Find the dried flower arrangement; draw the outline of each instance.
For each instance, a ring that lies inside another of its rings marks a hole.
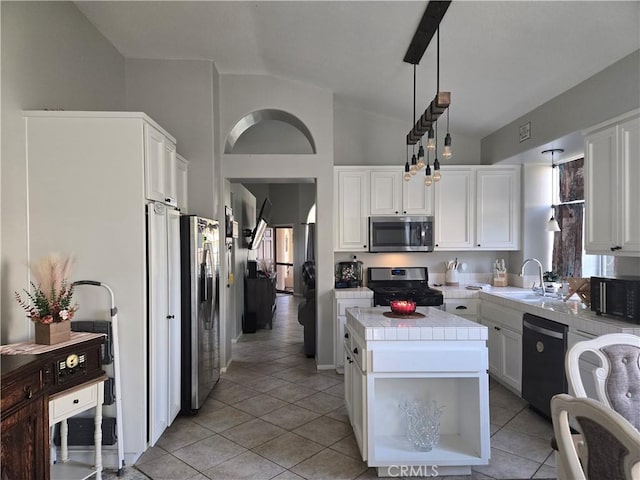
[[[39,260],[32,265],[31,271],[35,281],[30,283],[33,289],[31,293],[24,289],[26,297],[24,301],[16,291],[15,296],[18,303],[28,314],[32,321],[44,324],[56,323],[71,320],[78,308],[77,304],[71,305],[73,293],[73,284],[68,283],[68,278],[73,261],[71,257],[52,254]]]

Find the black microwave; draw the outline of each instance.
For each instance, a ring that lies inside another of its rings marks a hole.
[[[434,240],[433,223],[433,216],[373,216],[369,218],[369,252],[428,252],[433,251]]]
[[[604,314],[618,317],[632,323],[640,324],[640,277],[619,277],[615,278],[597,277],[591,277],[590,287],[591,293],[591,310],[595,311],[598,315]]]

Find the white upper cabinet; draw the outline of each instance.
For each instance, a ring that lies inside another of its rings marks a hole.
[[[400,168],[386,168],[388,169],[371,170],[370,175],[370,215],[395,215],[402,214],[402,193],[403,173]]]
[[[177,205],[181,213],[188,213],[188,161],[180,155],[176,155],[176,191]]]
[[[475,215],[475,209],[473,202],[475,195],[475,171],[470,167],[443,167],[441,170],[442,176],[440,181],[435,183],[435,248],[442,250],[453,250],[468,249],[474,247],[474,236],[473,232]]]
[[[628,256],[640,256],[640,216],[637,209],[640,204],[640,195],[637,183],[640,178],[640,112],[636,110],[608,122],[597,126],[585,133],[585,205],[586,213],[585,224],[586,230],[585,247],[586,253]]]
[[[395,167],[377,167],[371,170],[370,185],[370,215],[433,215],[433,189],[425,187],[423,182],[424,172],[408,182],[403,181],[403,168]]]
[[[176,191],[176,147],[174,142],[152,126],[145,123],[144,127],[145,143],[145,195],[147,199],[162,202],[173,206],[177,206]]]
[[[368,227],[369,205],[369,169],[357,167],[335,167],[334,174],[334,215],[335,223],[334,227],[335,237],[335,251],[368,251]]]
[[[495,250],[514,250],[519,248],[520,176],[520,168],[481,168],[476,171],[476,248]]]
[[[435,184],[435,248],[441,250],[515,250],[519,249],[520,189],[520,166],[497,167],[493,166],[451,166],[442,168],[442,179]]]

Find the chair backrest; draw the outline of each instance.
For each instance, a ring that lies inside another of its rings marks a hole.
[[[629,334],[608,334],[586,341],[578,342],[569,349],[565,358],[565,366],[570,393],[580,398],[587,397],[580,371],[579,357],[586,352],[591,352],[598,357],[601,366],[593,370],[597,399],[606,406],[613,409],[629,421],[636,429],[640,430],[640,337]]]
[[[605,479],[610,480],[637,480],[640,476],[640,433],[621,415],[597,401],[589,398],[577,398],[564,394],[553,396],[551,403],[551,410],[554,433],[558,446],[558,450],[563,466],[563,480]],[[569,417],[573,417],[579,423],[586,446],[587,456],[580,461],[569,425]]]

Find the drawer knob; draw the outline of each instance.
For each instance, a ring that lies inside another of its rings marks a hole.
[[[73,402],[73,404],[77,404],[79,403],[79,399],[74,399]]]
[[[32,386],[30,385],[25,385],[24,388],[25,395],[26,399],[30,399],[33,397],[33,393]]]
[[[353,349],[353,352],[356,356],[358,353],[358,349],[357,347]]]
[[[349,334],[347,333],[346,333],[343,335],[345,336],[343,337],[348,339],[349,338]]]

